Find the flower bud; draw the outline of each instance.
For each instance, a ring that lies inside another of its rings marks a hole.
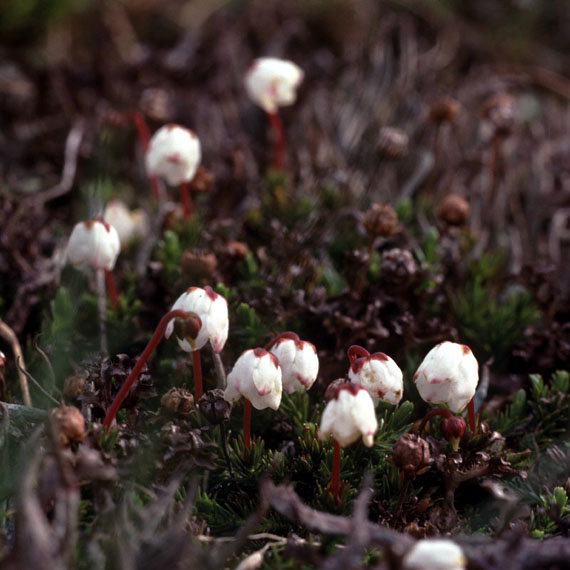
[[[97,270],[102,269],[112,271],[120,250],[120,241],[119,236],[115,228],[109,224],[99,219],[95,219],[77,223],[74,227],[70,236],[67,248],[67,255],[71,263],[80,270],[89,267]]]
[[[210,281],[217,269],[217,259],[214,253],[206,250],[194,249],[189,249],[183,252],[180,262],[182,277],[192,282],[205,281]]]
[[[131,241],[138,238],[142,238],[148,234],[149,226],[148,218],[146,214],[143,210],[138,210],[131,212],[125,204],[119,200],[110,200],[107,205],[103,217],[105,221],[117,230],[121,246],[123,249],[128,246]]]
[[[403,570],[465,570],[467,562],[462,550],[459,546],[452,541],[444,539],[430,540],[419,540],[408,552],[403,560]]]
[[[377,148],[382,155],[392,159],[398,159],[408,155],[409,136],[401,129],[393,127],[385,126],[380,129]]]
[[[232,404],[224,399],[224,392],[220,389],[215,389],[207,391],[203,394],[198,403],[198,407],[210,424],[217,425],[229,421],[232,407]]]
[[[293,104],[296,99],[296,90],[303,78],[303,71],[293,62],[276,58],[265,57],[256,59],[248,69],[245,79],[245,86],[250,98],[266,112],[272,114],[276,113],[279,107]]]
[[[279,364],[282,371],[282,382],[284,391],[289,394],[302,389],[310,389],[317,377],[319,366],[319,362],[315,346],[307,341],[295,340],[288,338],[284,338],[279,340],[271,347],[270,352],[278,358]]]
[[[373,204],[364,215],[363,222],[366,229],[371,235],[376,236],[388,237],[395,234],[398,229],[398,218],[396,213],[392,207],[386,204]]]
[[[189,416],[194,406],[194,396],[189,391],[179,388],[174,387],[161,397],[161,405],[168,413],[185,418]]]
[[[77,399],[79,395],[83,392],[83,388],[86,380],[85,375],[77,374],[72,376],[68,377],[64,380],[63,391],[64,398],[67,400],[73,400]]]
[[[402,472],[407,472],[415,476],[424,472],[429,468],[431,461],[430,450],[427,441],[416,434],[405,433],[399,438],[393,448],[392,455],[392,463]]]
[[[336,393],[326,406],[321,418],[319,439],[325,439],[330,433],[342,447],[348,446],[361,436],[366,446],[371,447],[374,442],[374,434],[379,426],[375,415],[374,404],[368,392],[360,386],[350,383],[345,383],[338,386]]]
[[[496,136],[506,137],[511,134],[515,121],[515,111],[516,103],[514,97],[505,93],[500,93],[490,97],[483,102],[482,116],[492,124]]]
[[[383,251],[380,266],[380,274],[383,282],[392,286],[401,287],[409,285],[417,271],[417,265],[411,252],[408,250],[397,248]]]
[[[458,451],[459,443],[465,432],[466,426],[465,420],[460,415],[448,418],[444,418],[440,421],[439,428],[442,435],[451,445],[454,451]]]
[[[65,446],[72,442],[77,443],[81,442],[85,437],[85,421],[79,409],[73,406],[68,406],[62,405],[57,408],[52,409],[50,413],[51,417],[54,422],[57,432],[57,436],[60,443]]]
[[[159,129],[151,138],[145,158],[146,169],[149,177],[156,176],[165,180],[170,186],[176,186],[192,180],[195,174],[201,159],[201,148],[199,140],[193,131],[174,124],[168,124]]]
[[[461,109],[460,103],[456,100],[448,96],[444,96],[432,104],[429,111],[428,121],[435,124],[441,124],[447,122],[453,122]]]
[[[478,371],[478,363],[468,346],[447,341],[437,345],[427,354],[413,378],[420,395],[426,402],[434,404],[446,404],[452,412],[457,413],[461,412],[473,397],[475,393],[479,378]]]
[[[280,406],[282,391],[282,373],[278,363],[278,359],[272,354],[261,348],[247,350],[242,353],[236,362],[232,370],[227,377],[227,385],[223,398],[230,402],[238,400],[242,395],[247,398],[256,409],[264,409],[269,407],[275,410]]]
[[[444,224],[451,226],[462,226],[468,222],[470,214],[470,209],[469,204],[465,198],[457,194],[449,194],[439,205],[436,211],[436,215]]]
[[[395,405],[401,400],[403,393],[403,373],[393,359],[381,352],[356,359],[351,365],[348,374],[349,379],[351,382],[359,385],[366,389],[373,399],[374,403],[377,404],[379,400],[385,402]]]

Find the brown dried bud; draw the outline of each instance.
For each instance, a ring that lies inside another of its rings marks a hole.
[[[197,169],[194,177],[190,183],[190,190],[195,193],[208,193],[212,190],[215,180],[214,176],[212,172],[202,165],[199,165]]]
[[[396,212],[392,207],[386,204],[373,204],[364,215],[363,222],[366,229],[371,235],[387,237],[396,233],[398,228],[398,218]]]
[[[457,194],[449,194],[439,205],[436,211],[436,216],[444,223],[450,226],[462,226],[468,222],[470,214],[470,208],[469,204],[465,198]]]
[[[175,387],[171,389],[161,397],[161,407],[165,409],[168,413],[185,418],[189,416],[194,407],[194,396],[188,391],[184,389]]]
[[[68,377],[64,380],[63,391],[64,398],[67,400],[75,400],[83,392],[83,388],[85,384],[86,378],[82,374],[79,374]]]
[[[232,404],[224,399],[224,392],[220,389],[215,389],[207,391],[203,394],[198,403],[199,409],[210,423],[210,424],[217,425],[228,421],[230,417],[232,406]]]
[[[408,154],[409,137],[402,129],[386,126],[380,129],[377,146],[379,153],[387,158],[398,159],[403,157]]]
[[[460,103],[456,100],[448,96],[444,96],[432,104],[429,111],[428,120],[430,123],[437,124],[441,124],[447,122],[453,122],[461,109]]]
[[[330,383],[327,387],[325,391],[324,398],[327,403],[334,398],[335,398],[341,385],[348,382],[342,378],[338,378]]]
[[[193,282],[197,281],[204,282],[210,282],[217,268],[218,263],[215,254],[207,250],[193,249],[188,249],[182,254],[180,262],[181,270],[183,276],[185,280]]]
[[[440,421],[439,428],[442,435],[452,446],[455,452],[458,449],[459,443],[465,432],[466,428],[465,420],[460,416],[454,416],[449,418],[444,418]]]
[[[79,409],[73,406],[69,406],[61,405],[60,407],[52,409],[50,414],[56,428],[59,441],[62,445],[67,445],[72,442],[81,442],[85,437],[85,421]]]
[[[246,257],[250,250],[248,246],[244,242],[236,241],[230,241],[224,245],[222,251],[222,255],[226,256],[231,259],[237,261],[242,259]]]
[[[392,463],[402,471],[415,476],[427,471],[431,463],[430,452],[428,442],[416,434],[407,433],[400,437],[394,446],[392,454]]]
[[[495,135],[505,137],[511,134],[515,120],[515,108],[516,102],[514,97],[504,93],[494,95],[485,100],[483,104],[481,113],[483,117],[488,120],[493,124],[495,131]]]
[[[380,268],[380,272],[382,281],[388,284],[400,286],[407,285],[411,281],[417,270],[417,265],[411,252],[408,250],[397,248],[393,248],[382,253]]]

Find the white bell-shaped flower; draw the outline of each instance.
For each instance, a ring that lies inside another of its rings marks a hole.
[[[378,427],[373,401],[368,391],[356,384],[350,383],[345,383],[339,385],[336,393],[326,406],[321,418],[319,439],[325,439],[330,433],[337,440],[341,447],[349,446],[361,436],[365,445],[369,447],[373,446],[374,434]]]
[[[195,338],[177,338],[180,347],[188,353],[203,348],[209,340],[215,352],[219,353],[223,348],[228,336],[229,322],[227,301],[224,297],[216,293],[209,287],[204,288],[190,287],[186,292],[182,294],[172,306],[172,310],[179,309],[196,314],[202,322]],[[168,340],[174,330],[174,319],[166,327],[165,336]]]
[[[357,359],[351,364],[348,375],[350,381],[361,386],[366,389],[373,399],[375,405],[380,400],[394,405],[399,403],[403,394],[403,373],[394,360],[382,352],[378,352],[371,355],[362,357]]]
[[[283,390],[289,394],[302,389],[310,389],[317,377],[319,366],[319,362],[315,346],[309,342],[288,338],[284,338],[279,340],[270,348],[270,352],[278,358],[282,373]]]
[[[279,407],[282,395],[282,372],[276,357],[262,348],[255,348],[243,352],[236,362],[232,370],[227,377],[227,386],[223,396],[226,401],[233,402],[243,396],[249,400],[255,409],[263,409],[269,407],[275,410]]]
[[[160,128],[151,138],[145,157],[145,163],[147,172],[150,177],[156,176],[165,180],[170,186],[175,186],[192,181],[201,160],[201,148],[199,140],[194,132],[178,125],[169,124]]]
[[[109,224],[99,219],[78,222],[74,227],[70,236],[67,248],[67,255],[71,263],[76,267],[80,269],[91,267],[97,270],[101,269],[111,271],[115,265],[120,249],[120,242],[118,234],[115,228]]]
[[[246,89],[251,99],[264,110],[268,113],[275,114],[279,107],[293,104],[296,99],[296,91],[303,78],[303,71],[294,63],[290,61],[271,57],[263,57],[255,60],[251,65],[246,73],[245,82]]]
[[[132,240],[143,237],[148,233],[149,227],[148,217],[144,211],[139,209],[134,211],[129,210],[125,203],[120,200],[112,200],[108,202],[103,215],[103,219],[117,230],[122,248],[124,249]]]
[[[465,570],[467,561],[461,548],[451,540],[441,539],[432,540],[427,539],[416,542],[403,559],[403,570]]]
[[[447,341],[436,345],[426,356],[416,372],[413,378],[420,395],[426,402],[434,404],[446,404],[452,412],[459,413],[466,407],[475,394],[479,378],[478,362],[468,346]]]

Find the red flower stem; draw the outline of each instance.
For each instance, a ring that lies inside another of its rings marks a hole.
[[[153,351],[156,347],[168,324],[173,318],[187,318],[190,313],[177,309],[170,311],[162,317],[152,337],[148,343],[142,354],[137,361],[129,376],[119,391],[114,400],[105,417],[103,425],[106,430],[108,430],[117,412],[143,367]]]
[[[477,424],[475,411],[474,404],[474,400],[472,399],[467,406],[468,414],[468,419],[471,432],[474,433],[476,432]]]
[[[297,342],[300,340],[298,335],[293,332],[288,331],[279,334],[267,343],[264,348],[268,351],[279,341],[283,339],[288,339],[293,340]]]
[[[142,148],[145,153],[147,152],[151,137],[149,129],[143,116],[139,111],[134,111],[130,113],[130,117],[135,126]]]
[[[347,353],[350,363],[351,364],[355,362],[359,357],[367,357],[371,355],[367,350],[362,347],[358,345],[351,345],[348,350]]]
[[[194,373],[195,395],[195,399],[197,403],[202,396],[203,392],[202,380],[201,359],[199,350],[194,350],[192,353],[193,365]]]
[[[424,417],[417,431],[419,435],[421,435],[428,421],[432,418],[436,416],[442,416],[448,419],[454,416],[447,410],[443,408],[435,408],[428,412]]]
[[[159,188],[159,184],[157,176],[150,176],[149,181],[150,179],[151,190],[153,199],[157,201],[159,200],[160,193]]]
[[[272,167],[276,169],[280,169],[282,168],[284,152],[284,139],[283,126],[279,116],[277,113],[267,113],[274,136],[274,149]]]
[[[334,500],[336,506],[338,507],[340,503],[340,464],[341,450],[339,442],[333,438],[334,443],[333,452],[333,461],[331,479],[330,492]]]
[[[244,403],[243,426],[243,435],[244,445],[247,450],[251,450],[251,438],[250,434],[251,428],[251,418],[252,406],[250,401],[246,398]]]
[[[112,305],[115,312],[118,313],[118,298],[115,286],[113,277],[111,271],[105,269],[105,277],[107,288]]]
[[[187,182],[183,182],[180,187],[181,187],[181,199],[183,207],[183,218],[187,220],[190,218],[191,210],[191,205],[189,184]]]

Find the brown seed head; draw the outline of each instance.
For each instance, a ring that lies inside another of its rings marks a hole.
[[[63,393],[65,400],[75,400],[82,392],[86,381],[85,376],[78,374],[68,377],[64,380]]]
[[[237,261],[242,259],[246,257],[249,252],[249,248],[246,243],[238,241],[230,241],[224,245],[222,251],[222,255]]]
[[[69,406],[61,405],[60,407],[52,409],[50,413],[56,429],[58,438],[60,443],[65,446],[72,442],[79,443],[85,438],[85,421],[79,409],[73,406]]]
[[[194,396],[188,391],[181,388],[171,388],[168,392],[163,395],[161,399],[161,407],[165,409],[168,413],[185,418],[189,416],[194,406]]]
[[[373,204],[364,215],[363,222],[366,229],[371,235],[387,237],[396,234],[398,227],[398,218],[394,209],[390,206],[386,204]]]
[[[224,392],[220,389],[215,389],[207,391],[203,394],[198,403],[198,407],[202,413],[211,424],[216,425],[229,421],[232,407],[231,403],[226,401],[223,396]]]
[[[432,104],[429,111],[428,120],[430,123],[437,124],[441,124],[447,122],[453,122],[461,109],[461,106],[459,102],[451,97],[447,96],[444,96]]]
[[[404,130],[395,127],[385,126],[380,129],[377,147],[380,154],[388,158],[395,159],[402,158],[408,154],[409,137]]]
[[[470,213],[470,208],[469,204],[465,198],[457,194],[450,194],[438,205],[436,212],[436,217],[449,226],[461,226],[466,224],[469,219]]]
[[[197,169],[194,177],[190,183],[190,190],[195,193],[209,193],[212,189],[214,185],[215,178],[212,172],[208,169],[202,165],[199,165]]]
[[[392,453],[392,463],[402,471],[415,475],[420,474],[419,472],[423,472],[429,468],[431,461],[429,446],[425,440],[416,434],[407,433],[400,437],[394,446]]]
[[[501,93],[492,96],[485,100],[482,107],[481,114],[484,118],[488,120],[493,124],[495,131],[495,135],[505,137],[511,134],[515,121],[516,99],[512,96],[505,93]]]
[[[188,249],[182,254],[180,262],[181,270],[184,279],[191,282],[199,281],[200,282],[210,282],[217,268],[218,263],[215,255],[212,251],[197,249]]]

